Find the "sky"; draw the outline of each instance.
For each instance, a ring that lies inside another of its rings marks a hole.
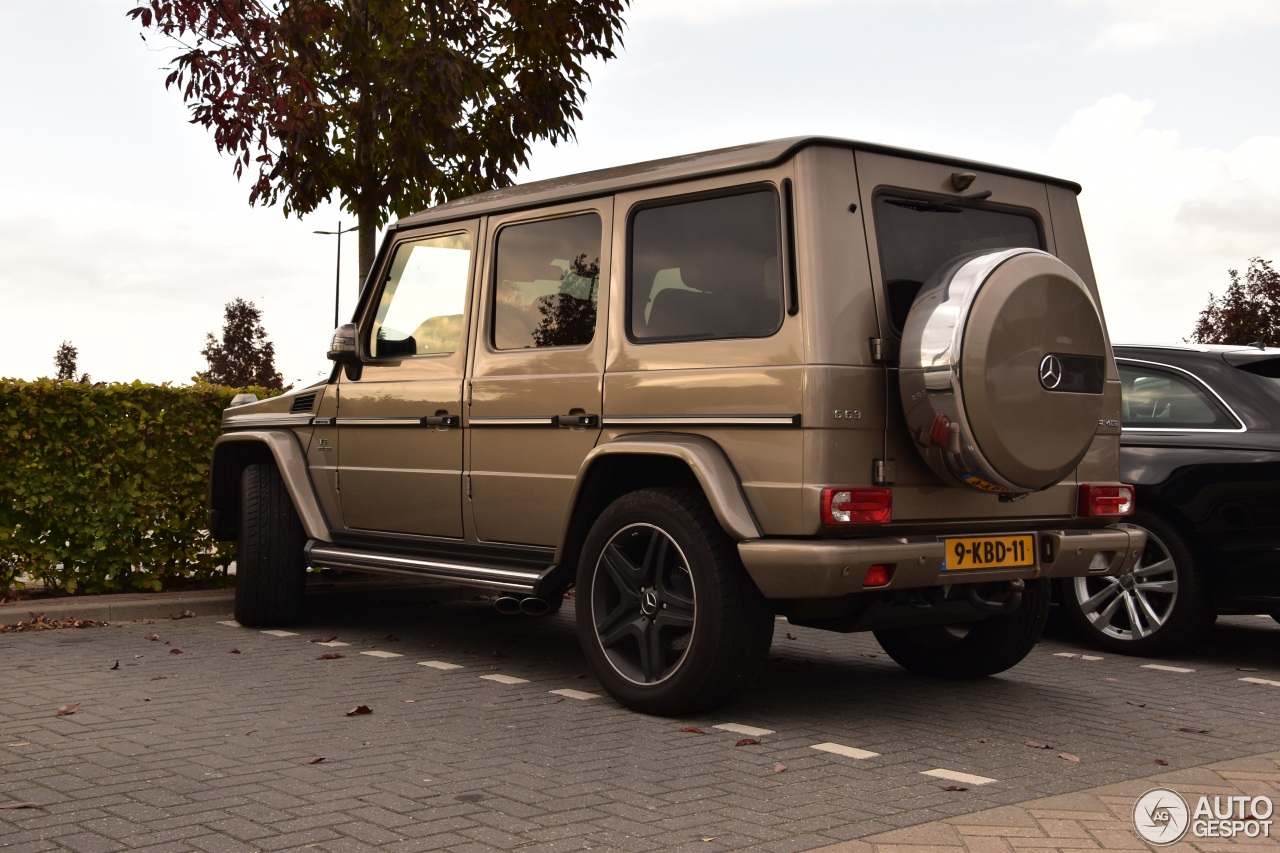
[[[1199,312],[1253,256],[1280,261],[1280,2],[1266,0],[633,0],[621,53],[608,64],[595,64],[575,143],[536,144],[518,182],[761,140],[815,133],[941,153],[1059,176],[1083,185],[1079,202],[1113,340],[1178,343],[1190,335]],[[239,297],[256,303],[286,383],[308,383],[329,373],[325,351],[333,326],[335,274],[340,273],[342,319],[350,316],[358,286],[354,234],[344,238],[341,268],[336,270],[336,238],[312,233],[355,222],[334,203],[299,220],[271,207],[254,207],[206,130],[190,123],[180,95],[162,86],[170,53],[145,45],[127,12],[133,0],[0,0],[0,362],[0,377],[31,379],[55,374],[54,355],[64,340],[78,347],[78,367],[97,381],[187,382],[207,365],[200,354],[207,333],[220,334],[225,304]]]

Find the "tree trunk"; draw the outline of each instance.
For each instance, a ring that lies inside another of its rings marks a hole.
[[[358,230],[357,234],[359,251],[359,273],[358,292],[362,292],[365,286],[376,256],[376,241],[378,214],[376,205],[367,201],[363,196],[358,203]]]

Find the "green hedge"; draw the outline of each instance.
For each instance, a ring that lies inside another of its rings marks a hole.
[[[140,383],[90,385],[44,379],[30,382],[0,378],[0,594],[34,580],[69,594],[159,590],[176,582],[218,583],[235,554],[230,543],[214,543],[206,529],[206,485],[212,446],[219,433],[221,413],[239,389],[203,384],[181,387]]]

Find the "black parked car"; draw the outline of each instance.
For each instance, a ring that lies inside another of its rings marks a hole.
[[[1280,348],[1213,346],[1115,346],[1123,393],[1122,480],[1137,486],[1137,509],[1130,522],[1147,530],[1147,548],[1132,573],[1115,577],[1066,579],[1058,589],[1059,600],[1071,621],[1096,645],[1112,651],[1144,655],[1187,652],[1203,640],[1217,614],[1270,614],[1280,622]]]

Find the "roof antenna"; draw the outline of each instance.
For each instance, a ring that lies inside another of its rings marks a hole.
[[[1257,341],[1250,345],[1262,350],[1265,350],[1268,342],[1269,332],[1264,332],[1258,341]]]

